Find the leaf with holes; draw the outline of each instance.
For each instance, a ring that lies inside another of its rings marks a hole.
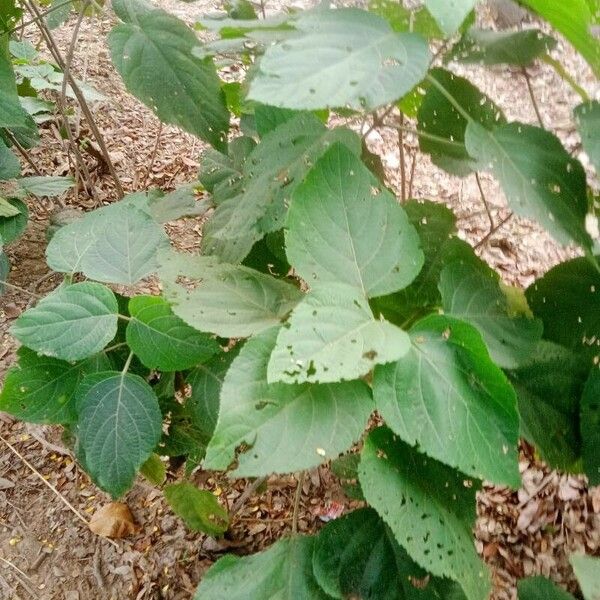
[[[226,374],[221,393],[219,417],[215,431],[207,450],[205,468],[226,470],[236,456],[236,449],[246,443],[248,450],[237,455],[238,466],[234,472],[235,476],[248,477],[297,471],[314,467],[342,453],[360,438],[373,408],[370,390],[363,381],[316,385],[289,385],[278,383],[266,384],[267,364],[277,338],[278,329],[274,328],[255,336],[245,344]]]
[[[378,427],[368,436],[362,451],[359,469],[359,477],[366,500],[379,514],[390,528],[399,544],[406,549],[416,562],[435,575],[450,578],[459,582],[468,600],[487,600],[490,590],[490,575],[486,566],[478,556],[472,538],[476,515],[475,495],[480,483],[465,479],[465,476],[453,469],[421,454],[401,441],[386,427]]]
[[[600,371],[597,366],[592,369],[584,389],[581,399],[581,414],[580,425],[582,445],[583,466],[591,486],[600,485]]]

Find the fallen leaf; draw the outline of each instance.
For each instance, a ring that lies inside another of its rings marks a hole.
[[[135,533],[137,529],[133,516],[129,508],[126,504],[117,502],[111,502],[95,512],[90,521],[89,527],[92,532],[105,537],[114,538],[121,538],[126,537]]]

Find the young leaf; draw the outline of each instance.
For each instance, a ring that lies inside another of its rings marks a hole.
[[[18,212],[12,216],[0,216],[0,237],[4,244],[8,244],[16,240],[23,232],[27,226],[29,212],[25,203],[18,199],[14,198],[9,198],[6,202]]]
[[[229,525],[228,513],[219,503],[216,496],[210,491],[199,489],[191,483],[184,482],[167,485],[164,490],[165,498],[175,513],[183,519],[187,527],[193,531],[200,531],[213,536],[220,536],[226,531]]]
[[[140,468],[140,473],[151,483],[157,486],[162,485],[166,479],[166,466],[158,454],[154,453],[150,455],[150,456]]]
[[[62,285],[39,301],[37,305],[21,314],[11,328],[11,332],[20,342],[39,353],[69,361],[86,358],[102,350],[117,332],[117,320],[118,308],[116,299],[112,291],[103,285],[91,282],[84,282],[71,285]]]
[[[577,121],[584,149],[588,155],[598,174],[600,174],[600,102],[596,101],[591,101],[580,105],[575,108],[574,114]]]
[[[305,536],[296,536],[281,539],[267,549],[255,554],[243,557],[227,555],[217,561],[204,576],[194,596],[194,600],[261,600],[269,599],[320,600],[329,600],[329,596],[322,591],[314,578],[312,570],[312,561],[314,538]]]
[[[435,575],[450,578],[459,582],[468,600],[487,600],[491,588],[489,571],[477,554],[472,538],[472,530],[476,518],[475,494],[479,486],[478,482],[467,481],[461,473],[421,454],[402,442],[386,427],[378,427],[368,437],[363,448],[359,470],[360,482],[367,501],[379,514],[390,528],[399,544],[404,547],[416,562]]]
[[[287,220],[286,251],[289,260],[301,277],[313,287],[329,283],[343,283],[355,288],[368,298],[391,293],[407,286],[417,275],[423,264],[418,235],[394,197],[381,185],[358,158],[342,145],[336,143],[320,158],[294,193]]]
[[[109,36],[109,45],[113,62],[123,79],[128,90],[154,111],[161,121],[175,125],[205,140],[218,149],[226,148],[229,123],[229,115],[214,64],[210,58],[201,59],[194,56],[192,50],[200,43],[193,31],[179,19],[159,9],[135,6],[142,3],[127,0],[118,0],[112,6],[124,23],[115,26]]]
[[[162,418],[156,396],[150,387],[140,376],[110,371],[87,376],[81,383],[77,392],[79,456],[89,474],[99,487],[116,498],[124,494],[131,486],[138,470],[150,456],[158,443],[161,434]]]
[[[582,452],[584,469],[591,486],[600,485],[600,371],[597,367],[593,367],[586,384],[581,399],[581,415],[580,424],[582,444]]]
[[[388,322],[375,318],[370,307],[361,292],[341,284],[332,284],[324,288],[315,289],[304,298],[293,311],[288,322],[281,330],[268,367],[268,382],[305,383],[325,383],[359,378],[367,374],[375,365],[398,360],[410,350],[409,336],[402,330]]]
[[[425,0],[425,5],[436,20],[441,29],[448,37],[454,34],[460,27],[476,4],[478,0]]]
[[[533,219],[546,229],[560,243],[565,245],[573,242],[588,249],[591,245],[591,239],[585,228],[585,218],[588,208],[585,173],[580,163],[569,155],[557,137],[544,129],[519,123],[511,123],[499,126],[490,131],[472,121],[467,126],[465,142],[468,153],[484,168],[490,168],[503,188],[510,206],[516,214]]]
[[[216,429],[207,450],[205,468],[225,470],[234,459],[236,450],[244,443],[252,447],[237,456],[238,466],[233,475],[243,477],[292,472],[315,467],[328,459],[337,457],[360,438],[373,407],[369,387],[362,381],[319,385],[309,384],[300,385],[266,384],[267,365],[277,337],[278,329],[274,328],[257,335],[247,341],[225,376],[221,393],[219,417]]]
[[[520,580],[517,585],[518,589],[518,600],[576,600],[573,596],[544,577],[537,576],[535,577],[530,577]]]
[[[302,297],[302,293],[291,284],[246,267],[221,263],[215,257],[193,256],[170,252],[161,255],[159,272],[164,288],[164,296],[171,303],[174,313],[194,328],[224,337],[247,337],[281,322]]]
[[[190,327],[173,313],[168,303],[160,297],[148,296],[136,296],[129,301],[129,312],[131,318],[126,331],[127,344],[146,367],[163,371],[180,371],[188,369],[207,360],[219,351],[219,345],[213,338]]]
[[[297,29],[297,34],[268,47],[259,64],[259,68],[250,85],[249,98],[266,104],[295,109],[312,109],[346,107],[369,111],[401,98],[423,79],[428,68],[430,55],[425,39],[415,34],[394,32],[388,22],[374,14],[356,9],[345,8],[337,10],[321,9],[300,14],[290,22]]]
[[[30,176],[32,177],[23,177],[17,180],[17,186],[27,194],[38,196],[56,196],[61,194],[73,187],[74,181],[72,177]]]
[[[570,555],[569,559],[581,588],[582,593],[585,600],[598,600],[600,592],[600,559],[588,555],[575,553]]]
[[[472,476],[515,487],[520,485],[517,448],[519,425],[515,394],[503,373],[490,360],[486,349],[477,331],[466,323],[444,316],[433,315],[418,322],[411,330],[412,348],[406,357],[393,364],[376,367],[374,378],[374,395],[376,406],[388,425],[408,444],[418,444],[421,451]]]

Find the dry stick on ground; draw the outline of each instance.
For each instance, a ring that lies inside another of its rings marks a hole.
[[[232,506],[231,510],[229,512],[230,518],[234,516],[241,509],[245,503],[252,495],[263,483],[267,481],[268,477],[267,476],[263,476],[256,479],[247,486],[242,493],[236,500]]]
[[[17,576],[18,581],[23,587],[35,599],[37,596],[36,592],[30,587],[28,582],[33,583],[29,576],[13,563],[10,561],[0,556],[0,561],[1,561],[15,570],[20,576]],[[23,576],[24,580],[21,579]]]
[[[294,502],[292,520],[292,534],[295,535],[298,529],[298,517],[300,501],[305,474],[305,471],[301,471],[297,477],[297,485],[294,498]]]
[[[162,123],[163,122],[159,121],[159,126],[157,132],[154,146],[151,154],[150,159],[148,166],[141,188],[145,189],[147,183],[151,173],[156,157],[161,137],[162,131]]]
[[[490,232],[494,229],[495,225],[493,217],[485,195],[481,181],[478,173],[475,171],[475,177],[478,188],[480,193],[481,199],[484,205],[490,224]]]
[[[532,85],[530,79],[529,75],[525,67],[522,68],[522,73],[525,79],[530,98],[538,121],[541,127],[544,128],[544,123],[541,115],[540,110],[535,97]]]
[[[404,133],[402,129],[398,128],[397,132],[398,138],[399,157],[401,180],[401,203],[405,202],[407,198],[406,191],[406,167],[405,162],[404,139]],[[402,127],[404,124],[404,115],[401,111],[400,116],[400,123]]]
[[[408,195],[409,199],[413,197],[413,186],[416,168],[418,152],[418,149],[415,148],[414,150],[409,180]]]

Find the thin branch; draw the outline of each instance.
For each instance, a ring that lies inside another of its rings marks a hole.
[[[22,21],[19,25],[15,27],[11,30],[1,32],[1,34],[5,34],[9,36],[18,31],[22,31],[28,26],[37,23],[40,19],[37,17],[35,17],[30,20],[26,22]],[[52,6],[47,10],[40,15],[42,20],[45,20],[48,15],[55,11],[60,9],[69,4],[73,4],[73,0],[67,0],[57,5]]]
[[[564,67],[561,63],[546,53],[540,57],[543,62],[553,67],[557,74],[581,97],[584,102],[590,102],[591,98],[583,87],[580,86]]]
[[[122,370],[122,376],[124,376],[128,371],[130,367],[134,354],[133,352],[130,352]]]
[[[408,197],[409,199],[413,197],[413,186],[416,168],[417,161],[418,151],[419,150],[415,149],[413,155],[410,174],[409,182]]]
[[[543,128],[544,124],[537,101],[536,100],[533,88],[530,79],[529,75],[525,67],[522,68],[522,73],[525,79],[530,98],[538,121],[541,127]]]
[[[490,231],[494,229],[495,225],[493,217],[485,195],[481,181],[478,173],[475,171],[475,177],[480,194],[483,203],[490,223]]]
[[[474,249],[477,249],[486,243],[493,234],[494,234],[510,220],[514,215],[512,211],[507,217],[502,220],[491,230],[478,242],[475,244]]]
[[[5,286],[15,290],[29,295],[36,298],[42,298],[42,296],[29,290],[10,283],[4,280],[0,280],[0,286]]]
[[[12,133],[8,130],[3,128],[4,133],[9,139],[14,146],[17,151],[33,169],[36,175],[41,176],[43,175],[37,166],[33,161],[25,149],[21,145]]]
[[[407,198],[406,189],[406,166],[405,162],[404,139],[404,132],[400,127],[397,131],[398,139],[399,157],[401,180],[401,203],[405,202]],[[400,123],[403,127],[404,121],[404,115],[402,112],[400,115]]]
[[[294,499],[294,503],[292,519],[292,533],[293,535],[297,534],[298,524],[298,517],[300,501],[305,474],[305,471],[301,471],[297,477],[297,485]]]
[[[230,518],[238,512],[246,502],[261,485],[267,481],[268,476],[263,476],[258,478],[257,478],[248,485],[244,490],[241,495],[237,498],[229,512]]]
[[[158,130],[156,136],[155,143],[151,154],[150,159],[146,173],[143,182],[141,186],[143,190],[147,183],[151,173],[156,157],[161,137],[162,131],[162,123],[160,120]]]

